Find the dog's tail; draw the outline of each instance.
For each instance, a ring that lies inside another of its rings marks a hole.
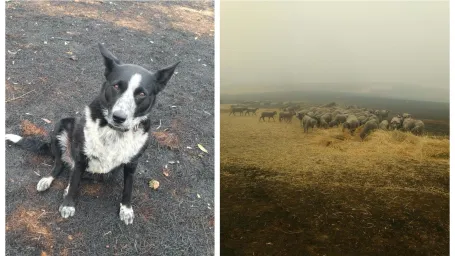
[[[22,148],[39,154],[52,156],[51,155],[51,146],[49,142],[47,142],[34,138],[25,138],[18,135],[12,134],[6,134],[5,138],[10,141]]]

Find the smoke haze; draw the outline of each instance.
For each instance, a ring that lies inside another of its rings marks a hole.
[[[277,2],[247,2],[221,1],[221,94],[231,94],[261,92],[308,90],[355,93],[367,96],[375,96],[415,100],[449,102],[449,1],[393,1],[365,1]]]

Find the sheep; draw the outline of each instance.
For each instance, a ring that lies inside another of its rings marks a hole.
[[[331,120],[333,121],[330,121],[328,125],[330,128],[336,126],[338,127],[339,123],[335,120]]]
[[[403,119],[400,115],[393,117],[390,122],[389,129],[392,130],[396,130],[400,129],[402,125]]]
[[[412,118],[407,118],[403,120],[403,130],[405,131],[409,131],[416,135],[422,135],[424,130],[424,125],[423,121],[414,119]]]
[[[327,123],[331,122],[332,118],[332,115],[330,113],[326,113],[321,116],[321,120],[325,121]]]
[[[379,118],[375,115],[371,115],[363,122],[365,123],[371,120],[373,120],[377,122],[377,123],[381,123],[380,122]]]
[[[327,129],[329,125],[328,124],[325,120],[321,118],[319,123],[319,127],[326,129]]]
[[[404,118],[402,119],[411,118],[412,118],[412,115],[408,113],[403,113],[402,117]]]
[[[344,129],[348,129],[351,133],[352,134],[354,133],[355,129],[359,127],[359,122],[356,116],[352,115],[349,115],[345,123],[344,121],[342,131],[344,131]]]
[[[296,113],[296,117],[300,120],[302,120],[302,118],[310,111],[308,110],[302,110]]]
[[[378,129],[378,122],[377,124],[376,120],[371,120],[367,122],[366,122],[361,132],[360,133],[360,137],[363,141],[368,134],[374,130]]]
[[[333,120],[334,120],[339,124],[346,122],[347,117],[345,116],[347,115],[341,114],[337,114]]]
[[[274,116],[278,113],[275,111],[271,112],[263,112],[261,113],[261,117],[259,118],[259,122],[262,119],[265,123],[265,117],[268,117],[268,120],[269,122],[271,117],[275,122]]]
[[[379,129],[384,130],[388,130],[389,126],[389,122],[387,120],[383,120],[379,125]]]
[[[379,119],[379,121],[381,121],[388,117],[389,110],[375,110],[374,113]]]
[[[243,107],[232,107],[229,115],[229,117],[232,113],[235,117],[235,113],[239,112],[241,116],[243,113],[247,108]]]
[[[251,113],[255,115],[256,115],[256,110],[257,112],[258,108],[247,108],[245,111],[245,115]]]
[[[366,118],[368,117],[364,115],[360,115],[359,117],[358,115],[358,119],[361,126],[362,125],[366,123],[368,118]]]
[[[286,120],[285,121],[290,123],[292,120],[293,115],[294,117],[295,112],[293,111],[289,112],[280,112],[279,115],[279,122],[281,122],[282,120]]]
[[[304,132],[307,133],[308,133],[308,128],[311,127],[313,131],[315,125],[317,124],[317,121],[313,118],[307,115],[305,115],[302,119],[301,126],[304,127]]]

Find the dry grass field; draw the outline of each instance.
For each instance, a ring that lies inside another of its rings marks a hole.
[[[223,255],[449,255],[449,137],[424,136],[420,137],[398,131],[375,131],[362,142],[356,130],[355,137],[342,132],[341,127],[324,130],[316,128],[305,135],[296,118],[289,124],[277,122],[259,122],[259,116],[263,109],[259,109],[257,116],[229,116],[227,109],[230,105],[221,105],[221,248]]]

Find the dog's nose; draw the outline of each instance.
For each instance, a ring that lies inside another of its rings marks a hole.
[[[123,123],[126,119],[126,113],[122,112],[124,111],[118,110],[113,113],[113,120],[117,123]]]

